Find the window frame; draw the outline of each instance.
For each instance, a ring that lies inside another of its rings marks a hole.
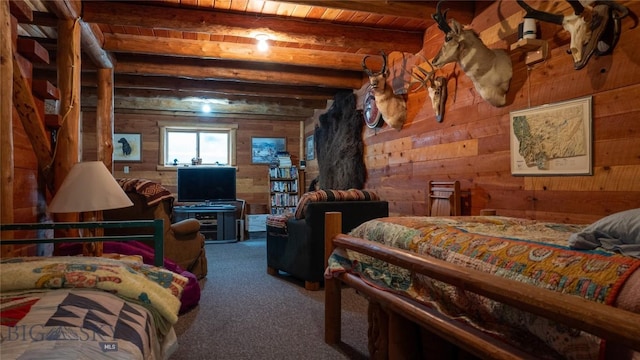
[[[165,164],[165,156],[167,149],[167,131],[175,130],[184,131],[210,131],[227,132],[229,137],[228,145],[229,161],[228,166],[237,166],[236,142],[238,124],[216,124],[188,123],[164,122],[158,121],[160,142],[158,159],[157,170],[176,170],[180,165]]]

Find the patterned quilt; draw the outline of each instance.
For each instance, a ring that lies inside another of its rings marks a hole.
[[[28,257],[1,259],[0,264],[0,298],[2,329],[1,335],[2,355],[11,358],[46,358],[51,351],[56,351],[55,358],[81,358],[158,359],[167,356],[164,346],[175,340],[172,326],[176,321],[183,289],[188,280],[182,276],[163,269],[133,261],[85,257]]]
[[[579,231],[585,226],[538,222],[531,220],[502,217],[394,217],[372,220],[351,231],[352,236],[374,241],[459,265],[556,291],[582,297],[592,301],[612,305],[620,289],[633,272],[640,267],[640,260],[603,251],[580,251],[569,249],[567,240],[572,233]],[[570,359],[597,359],[601,350],[600,339],[589,334],[564,327],[550,320],[535,316],[475,294],[389,264],[377,259],[350,251],[338,250],[331,257],[326,276],[346,271],[357,274],[374,286],[411,297],[453,318],[457,319],[522,348],[548,358],[562,357]]]

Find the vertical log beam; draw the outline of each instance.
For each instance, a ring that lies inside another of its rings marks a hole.
[[[299,160],[305,160],[305,155],[304,150],[306,145],[306,141],[304,131],[304,121],[300,121],[300,137],[299,156]],[[304,186],[304,184],[301,185]]]
[[[58,20],[58,49],[57,53],[58,75],[58,85],[60,92],[60,113],[62,117],[62,125],[58,132],[53,166],[54,180],[54,189],[59,189],[64,179],[74,165],[79,159],[79,144],[80,134],[79,130],[80,116],[80,94],[81,84],[80,80],[81,66],[81,55],[80,51],[81,39],[80,27],[78,21],[70,20]],[[56,221],[79,221],[78,213],[69,213],[67,214],[56,214]]]
[[[97,152],[98,160],[103,162],[107,168],[113,173],[113,143],[114,121],[114,86],[113,88],[114,78],[113,69],[97,69],[97,93],[96,122]]]
[[[1,201],[0,206],[0,221],[5,224],[9,223],[13,223],[13,197],[14,175],[13,142],[13,129],[12,125],[13,107],[13,80],[12,23],[8,0],[0,3],[0,178],[0,197]]]

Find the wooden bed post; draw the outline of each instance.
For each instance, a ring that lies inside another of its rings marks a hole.
[[[337,279],[333,278],[325,279],[325,342],[328,344],[338,344],[341,340],[341,282]],[[325,268],[327,267],[329,258],[335,247],[332,240],[336,235],[342,233],[342,220],[340,212],[327,212],[325,215]]]

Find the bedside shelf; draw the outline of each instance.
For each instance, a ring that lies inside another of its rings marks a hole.
[[[548,55],[548,43],[546,40],[536,39],[522,39],[512,44],[510,47],[511,52],[516,53],[526,53],[525,63],[528,65],[532,65],[545,60]]]

